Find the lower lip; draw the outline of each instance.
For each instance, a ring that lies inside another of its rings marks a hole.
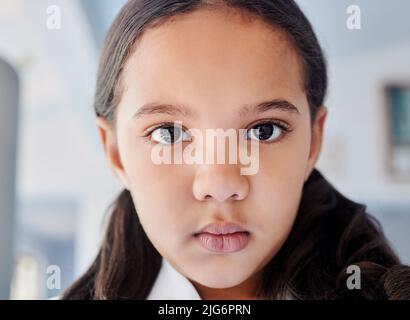
[[[249,241],[250,236],[249,232],[235,232],[237,233],[226,234],[222,235],[222,234],[201,233],[196,235],[195,236],[201,246],[208,250],[212,252],[218,252],[229,253],[239,251],[245,248]]]

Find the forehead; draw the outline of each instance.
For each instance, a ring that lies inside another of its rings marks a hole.
[[[244,18],[244,15],[238,12],[219,9],[202,9],[191,13],[173,17],[171,20],[154,28],[146,30],[136,44],[135,49],[127,64],[123,75],[126,88],[141,103],[156,101],[195,104],[201,103],[218,104],[253,102],[260,97],[265,98],[289,98],[303,91],[300,59],[284,32],[264,22],[260,19]]]

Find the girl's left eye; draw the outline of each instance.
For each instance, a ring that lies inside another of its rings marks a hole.
[[[268,142],[276,140],[289,130],[283,125],[280,125],[273,122],[263,122],[265,123],[261,123],[257,124],[251,128],[246,132],[246,137],[253,140],[262,141]]]

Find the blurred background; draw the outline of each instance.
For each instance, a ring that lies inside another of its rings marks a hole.
[[[92,104],[97,65],[104,34],[125,0],[0,0],[0,291],[0,299],[42,299],[58,295],[87,268],[96,253],[103,230],[103,218],[109,205],[121,188],[113,176],[106,162],[96,128]],[[410,265],[410,18],[410,2],[406,0],[355,0],[351,1],[297,0],[314,26],[328,59],[330,86],[326,103],[329,110],[321,158],[317,167],[345,195],[368,206],[368,211],[378,218],[392,244],[404,262]],[[352,14],[359,14],[361,18],[352,19]]]

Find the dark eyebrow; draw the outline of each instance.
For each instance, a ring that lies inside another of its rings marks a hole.
[[[265,112],[272,110],[277,110],[282,111],[293,114],[300,114],[300,113],[297,107],[288,101],[287,100],[279,99],[273,99],[275,100],[266,101],[255,105],[247,106],[243,106],[239,111],[239,117],[243,117],[250,114],[257,114]]]
[[[148,103],[139,108],[133,117],[135,118],[139,118],[143,115],[159,114],[180,115],[182,115],[186,117],[192,116],[196,115],[195,114],[191,109],[184,106],[178,105],[167,104],[153,103]]]
[[[278,99],[267,101],[253,105],[244,105],[238,112],[239,117],[243,117],[249,114],[255,114],[266,112],[272,110],[276,110],[283,111],[289,113],[296,114],[300,114],[299,110],[293,104],[286,100]],[[181,115],[185,117],[192,117],[196,115],[194,111],[188,107],[182,105],[178,105],[155,103],[148,103],[139,108],[136,112],[133,117],[135,118],[139,118],[144,115],[158,114]]]

